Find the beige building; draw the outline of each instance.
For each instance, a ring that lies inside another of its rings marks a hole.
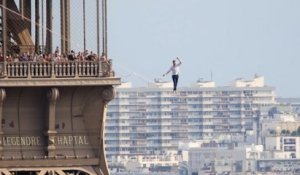
[[[273,117],[269,117],[261,121],[261,136],[263,137],[267,136],[282,135],[288,135],[292,134],[293,131],[297,131],[300,126],[300,118],[298,118],[297,114],[292,112],[284,112],[280,113],[276,113]]]

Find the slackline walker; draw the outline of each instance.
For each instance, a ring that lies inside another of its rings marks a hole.
[[[179,76],[179,67],[182,63],[180,59],[179,58],[179,57],[175,58],[180,62],[177,64],[176,65],[176,60],[174,60],[172,61],[172,65],[170,69],[164,74],[162,75],[164,76],[168,74],[168,73],[172,71],[173,88],[173,93],[176,93],[177,87]]]

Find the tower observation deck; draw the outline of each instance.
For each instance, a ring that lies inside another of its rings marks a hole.
[[[0,0],[1,11],[0,22],[1,40],[0,63],[0,175],[15,175],[19,174],[42,175],[89,174],[105,175],[109,174],[105,158],[104,139],[104,129],[107,105],[114,97],[114,85],[120,84],[120,78],[115,77],[112,65],[112,60],[108,59],[107,48],[107,7],[106,0],[95,0],[95,19],[98,26],[94,29],[97,49],[96,53],[86,53],[86,32],[92,32],[85,29],[85,13],[83,19],[83,50],[78,52],[71,50],[72,46],[70,29],[72,25],[70,25],[72,11],[70,7],[70,0],[59,0],[60,32],[59,36],[54,36],[52,26],[52,0]],[[60,49],[53,49],[53,37],[60,37]],[[84,13],[86,1],[72,1],[72,3],[80,3]],[[41,31],[45,31],[45,38]],[[46,25],[42,24],[44,19]]]

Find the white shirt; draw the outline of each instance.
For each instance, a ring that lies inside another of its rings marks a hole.
[[[178,64],[174,65],[176,66],[171,66],[170,70],[168,71],[172,71],[172,75],[178,75],[180,71],[179,68],[179,66],[182,64],[180,63]]]

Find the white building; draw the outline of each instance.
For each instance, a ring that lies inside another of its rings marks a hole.
[[[187,162],[181,164],[180,169],[183,170],[181,174],[193,175],[194,174],[202,175],[209,174],[224,174],[228,173],[229,174],[233,173],[240,174],[245,174],[245,172],[256,172],[256,160],[261,158],[261,154],[263,151],[263,145],[254,145],[239,147],[235,147],[232,145],[226,145],[219,143],[215,141],[206,141],[201,141],[200,146],[198,147],[191,146],[190,148],[185,148],[188,153],[187,161],[186,159],[181,162]],[[186,172],[183,171],[186,170]]]
[[[180,87],[176,95],[172,93],[172,83],[168,82],[158,82],[151,84],[147,87],[134,88],[128,83],[117,88],[116,98],[109,104],[106,123],[106,153],[109,160],[126,160],[130,157],[137,156],[143,156],[146,158],[153,155],[176,155],[179,141],[186,141],[204,139],[209,139],[228,140],[232,142],[243,142],[248,141],[252,143],[256,141],[259,114],[262,107],[268,107],[275,104],[275,97],[274,88],[265,86],[263,81],[263,77],[256,77],[251,81],[246,81],[238,80],[230,86],[224,86],[220,87],[216,86],[214,82],[209,82],[199,81],[190,87]]]
[[[300,159],[300,137],[286,136],[270,136],[265,138],[265,149],[266,151],[270,151],[273,159],[290,159],[295,158]]]
[[[236,79],[232,84],[232,86],[237,87],[263,87],[265,86],[264,81],[264,77],[255,75],[254,79],[250,80],[244,80],[241,78]]]

